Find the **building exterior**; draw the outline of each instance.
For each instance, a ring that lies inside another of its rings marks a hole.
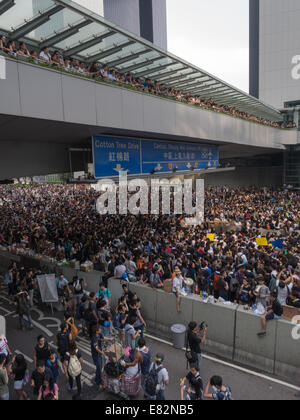
[[[74,2],[75,2],[82,6],[87,8],[93,12],[99,14],[103,16],[103,0],[74,0]]]
[[[299,105],[300,108],[300,9],[298,0],[250,0],[250,94],[280,109],[286,107],[290,108]]]

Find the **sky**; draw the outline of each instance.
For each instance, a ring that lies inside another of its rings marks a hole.
[[[249,0],[167,0],[168,34],[168,51],[176,55],[231,84],[247,92],[249,91]]]

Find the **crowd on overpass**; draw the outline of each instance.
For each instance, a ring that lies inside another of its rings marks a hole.
[[[229,105],[216,103],[212,98],[205,98],[198,95],[194,95],[168,86],[168,84],[162,84],[157,81],[149,79],[137,78],[133,75],[129,73],[121,73],[113,69],[109,69],[106,65],[101,66],[96,62],[87,65],[84,61],[79,61],[75,58],[69,57],[64,57],[60,51],[56,50],[51,52],[49,48],[45,46],[41,51],[33,50],[30,51],[24,42],[17,42],[13,40],[7,40],[3,35],[0,39],[0,52],[13,57],[19,57],[23,59],[27,59],[36,64],[46,64],[55,68],[59,68],[68,72],[129,87],[140,91],[173,99],[185,103],[191,104],[205,109],[209,109],[269,126],[280,128],[296,128],[296,124],[291,122],[273,121],[247,113]]]

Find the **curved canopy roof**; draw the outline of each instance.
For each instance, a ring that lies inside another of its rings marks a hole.
[[[106,20],[102,17],[69,0],[0,0],[0,32],[6,34],[10,39],[23,40],[38,48],[45,46],[62,51],[65,56],[72,56],[88,63],[96,61],[103,65],[105,64],[119,72],[130,72],[136,77],[150,78],[166,85],[190,94],[199,96],[203,99],[212,99],[220,105],[227,105],[256,116],[274,121],[283,120],[282,114],[274,108],[217,78],[205,71],[157,47],[144,39],[134,35]]]

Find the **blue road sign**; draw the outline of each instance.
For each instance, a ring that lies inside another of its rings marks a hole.
[[[113,176],[118,176],[120,171],[129,171],[130,174],[141,174],[140,153],[140,140],[108,137],[94,137],[93,142],[94,163],[95,169],[95,177],[98,178]]]
[[[135,139],[100,136],[102,137],[93,137],[93,146],[95,173],[96,178],[117,176],[120,171],[128,171],[129,175],[150,174],[153,170],[157,173],[167,173],[175,170],[180,171],[189,171],[194,168],[195,169],[213,168],[219,165],[218,147],[188,143],[183,143],[163,141],[139,140]]]
[[[210,168],[217,167],[219,163],[218,151],[217,147],[186,143],[182,143],[162,141],[142,141],[142,173],[149,173],[153,170],[164,173],[175,170],[182,171],[190,171],[192,168],[197,169]]]

